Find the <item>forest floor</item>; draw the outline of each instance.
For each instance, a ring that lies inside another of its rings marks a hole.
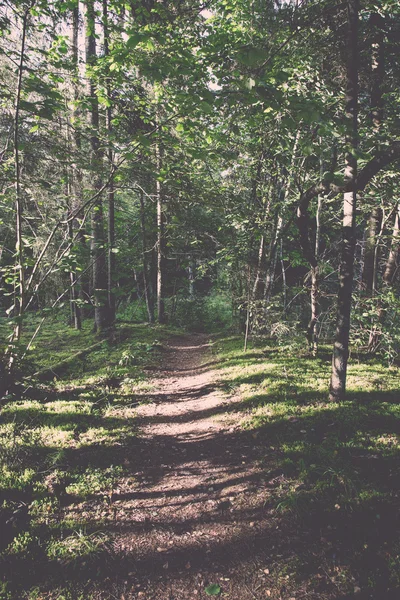
[[[400,487],[399,443],[400,421],[399,368],[360,356],[353,359],[349,369],[349,389],[347,402],[329,403],[325,397],[330,354],[322,348],[318,359],[311,358],[295,342],[263,339],[253,342],[245,355],[240,336],[210,336],[136,325],[121,325],[113,343],[94,350],[90,356],[76,359],[59,378],[26,391],[25,398],[11,400],[2,408],[0,428],[0,491],[2,496],[0,554],[0,599],[117,600],[193,600],[213,596],[235,600],[349,599],[392,600],[400,597],[399,491]],[[58,340],[50,330],[34,358],[44,367],[94,342],[89,330],[80,334],[66,330]]]

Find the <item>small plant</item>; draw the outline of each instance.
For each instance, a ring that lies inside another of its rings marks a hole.
[[[34,542],[32,535],[27,531],[22,532],[16,536],[7,549],[7,552],[12,555],[24,555],[29,553],[31,547]]]
[[[79,496],[83,498],[102,493],[111,494],[115,488],[118,480],[121,476],[123,471],[121,467],[117,466],[111,466],[105,470],[99,469],[88,469],[83,473],[75,475],[75,479],[67,488],[68,493]]]
[[[215,596],[220,595],[221,591],[221,587],[217,584],[209,584],[205,589],[205,591],[206,595],[211,596]]]
[[[107,538],[105,534],[99,532],[88,534],[84,530],[80,529],[64,539],[51,541],[47,547],[47,554],[49,558],[57,560],[64,563],[69,563],[74,562],[81,558],[89,559],[93,560],[105,550]]]
[[[0,582],[0,600],[12,600],[12,595],[11,591],[9,591],[8,587],[8,582]]]

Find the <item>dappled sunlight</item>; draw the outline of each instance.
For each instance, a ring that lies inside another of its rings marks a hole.
[[[137,594],[138,590],[164,598],[168,586],[184,590],[194,576],[199,594],[208,581],[216,581],[233,599],[245,580],[250,590],[275,589],[294,597],[300,588],[312,597],[346,597],[356,584],[378,593],[396,585],[399,566],[397,536],[398,517],[400,404],[395,401],[397,369],[393,368],[382,391],[380,368],[370,364],[353,365],[354,379],[350,378],[350,399],[341,403],[327,402],[325,360],[302,359],[269,349],[265,360],[257,348],[243,355],[240,338],[221,339],[211,347],[198,336],[191,345],[178,338],[157,357],[163,363],[156,380],[124,383],[115,389],[77,384],[78,393],[70,383],[40,391],[39,397],[6,404],[0,429],[1,449],[9,465],[2,473],[1,482],[7,517],[17,510],[18,534],[7,526],[2,548],[10,578],[24,568],[28,584],[54,595],[60,588],[106,597]],[[358,390],[364,376],[370,383]],[[202,360],[212,352],[214,360]]]

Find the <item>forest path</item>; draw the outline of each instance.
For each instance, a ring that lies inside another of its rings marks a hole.
[[[271,491],[263,478],[264,464],[262,468],[259,454],[252,435],[240,427],[239,423],[243,416],[235,407],[235,399],[229,399],[220,388],[218,366],[207,336],[198,334],[173,338],[163,349],[160,369],[153,380],[154,390],[138,409],[140,462],[136,456],[134,462],[141,467],[135,474],[135,486],[122,492],[116,504],[126,518],[114,540],[114,549],[124,565],[123,570],[129,574],[124,583],[122,598],[142,598],[158,600],[185,600],[208,597],[204,589],[211,584],[218,584],[227,598],[244,600],[265,597],[272,540],[270,533],[274,526],[269,505]]]

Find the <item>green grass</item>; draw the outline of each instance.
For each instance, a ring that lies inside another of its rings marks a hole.
[[[144,370],[157,364],[160,345],[175,331],[164,327],[133,324],[117,325],[114,342],[106,341],[99,349],[68,363],[56,377],[43,383],[27,380],[2,407],[0,425],[0,526],[2,533],[0,544],[0,598],[44,598],[43,579],[53,591],[46,597],[79,598],[87,577],[96,577],[96,568],[91,574],[90,567],[106,553],[110,536],[102,529],[112,516],[112,500],[114,492],[133,481],[129,457],[135,453],[137,444],[136,408],[143,395],[152,390]],[[91,321],[85,322],[82,332],[73,331],[58,318],[46,322],[29,355],[30,373],[46,369],[96,343]],[[25,328],[24,341],[28,340],[39,321],[32,317]],[[69,585],[68,578],[72,571],[76,582],[82,572],[81,584]],[[91,598],[85,592],[81,598]]]
[[[355,583],[372,598],[388,597],[387,592],[400,593],[399,493],[400,487],[399,439],[400,427],[400,370],[395,365],[389,368],[377,360],[353,357],[350,362],[348,376],[348,391],[346,401],[339,403],[329,402],[327,393],[330,368],[330,347],[322,348],[318,359],[309,358],[298,343],[278,344],[271,340],[258,340],[244,355],[242,338],[221,338],[214,348],[219,360],[220,385],[233,399],[231,411],[242,411],[242,427],[251,431],[270,468],[272,464],[281,476],[281,483],[272,491],[272,505],[287,525],[309,537],[312,560],[331,569],[338,590],[351,594]]]

